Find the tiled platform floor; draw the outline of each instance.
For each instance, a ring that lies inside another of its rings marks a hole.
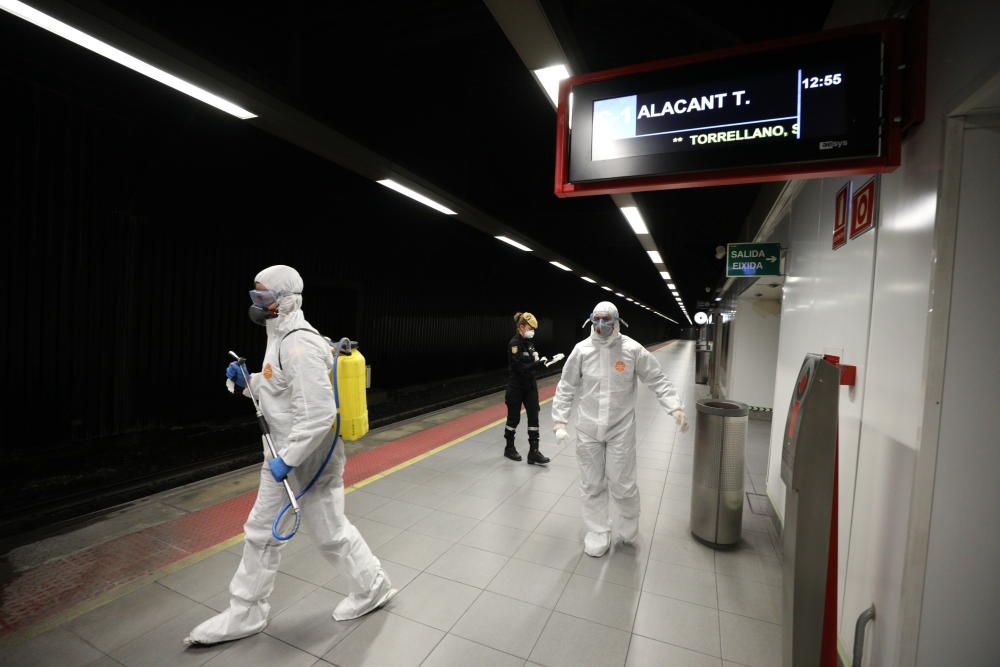
[[[600,560],[583,556],[574,440],[562,449],[555,447],[547,404],[542,411],[543,451],[554,459],[547,469],[503,460],[501,425],[348,494],[347,511],[384,564],[400,593],[387,608],[355,622],[335,623],[329,615],[345,591],[333,568],[312,549],[308,534],[301,534],[285,548],[268,628],[259,636],[216,647],[186,650],[182,642],[190,628],[226,605],[228,581],[238,562],[241,545],[234,546],[30,640],[0,652],[0,665],[328,665],[646,665],[775,667],[780,661],[780,567],[770,520],[744,509],[744,542],[738,550],[720,553],[697,544],[687,532],[694,430],[680,435],[648,390],[641,389],[638,407],[638,459],[642,509],[640,542],[633,548],[619,548]],[[678,342],[655,353],[686,399],[690,417],[698,389],[693,382],[693,343]],[[751,422],[746,490],[759,485],[766,463],[767,424]],[[519,445],[526,449],[522,422]]]

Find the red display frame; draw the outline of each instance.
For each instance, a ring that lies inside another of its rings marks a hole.
[[[884,21],[691,55],[661,60],[570,77],[560,83],[556,120],[555,195],[561,198],[581,196],[752,183],[759,182],[891,172],[900,165],[903,124],[902,104],[905,72],[903,50],[903,20],[893,19]],[[885,90],[883,102],[884,117],[888,119],[883,155],[871,158],[736,168],[672,175],[614,179],[576,184],[569,181],[569,94],[576,85],[687,65],[721,60],[829,41],[850,36],[879,33],[885,46]],[[922,90],[912,98],[923,99]]]

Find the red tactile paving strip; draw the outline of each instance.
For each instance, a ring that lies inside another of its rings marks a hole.
[[[239,535],[257,493],[250,492],[153,527],[81,551],[19,574],[0,584],[0,638],[25,628],[117,588],[136,581],[174,563]],[[392,468],[505,417],[507,408],[501,404],[486,408],[350,457],[347,462],[344,475],[345,485],[350,486]],[[540,387],[540,399],[545,400],[555,393],[555,385]]]

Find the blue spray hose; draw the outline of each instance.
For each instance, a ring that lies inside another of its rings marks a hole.
[[[318,470],[302,491],[295,496],[297,501],[307,494],[315,484],[325,469],[335,449],[340,436],[341,423],[339,393],[338,362],[342,346],[346,343],[348,351],[350,347],[350,339],[344,338],[335,346],[333,366],[333,389],[336,411],[336,422],[333,442]],[[279,534],[279,524],[288,510],[292,508],[292,503],[288,502],[279,512],[272,525],[272,534],[278,541],[288,541],[296,534],[301,522],[300,513],[295,512],[295,522],[291,531],[285,535]]]
[[[316,483],[328,464],[340,437],[341,422],[339,394],[338,362],[341,350],[346,345],[347,350],[351,349],[351,340],[345,337],[339,341],[334,350],[333,371],[333,392],[335,401],[336,417],[333,442],[316,473],[302,491],[294,496],[296,502],[304,497]],[[279,531],[279,525],[287,511],[293,508],[293,503],[290,499],[278,513],[272,525],[272,534],[275,539],[281,541],[287,541],[296,535],[301,523],[301,514],[296,506],[294,525],[289,533],[282,535]],[[245,360],[240,358],[240,365],[249,386],[249,374],[245,366]]]

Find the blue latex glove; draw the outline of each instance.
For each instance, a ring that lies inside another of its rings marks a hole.
[[[272,475],[276,482],[281,482],[286,478],[293,467],[286,464],[280,456],[269,461],[269,465]]]
[[[226,374],[227,378],[233,381],[242,391],[246,386],[246,380],[239,364],[235,361],[230,363],[226,370]]]

